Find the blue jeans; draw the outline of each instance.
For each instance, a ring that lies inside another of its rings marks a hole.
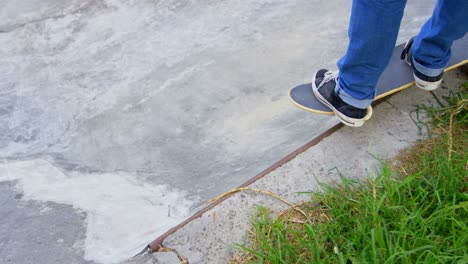
[[[338,61],[339,75],[336,91],[340,98],[350,105],[360,108],[366,108],[373,100],[375,96],[375,87],[380,76],[389,63],[396,41],[405,6],[407,0],[353,0],[352,11],[348,33],[349,37],[349,45],[345,56]],[[468,30],[468,0],[438,0],[431,18],[422,27],[413,44],[412,49],[413,61],[417,70],[428,76],[438,76],[446,66],[451,55],[450,49],[453,41],[463,37]]]

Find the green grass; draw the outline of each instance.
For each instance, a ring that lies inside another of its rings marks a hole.
[[[342,177],[342,182],[334,185],[322,185],[323,192],[311,194],[311,202],[301,205],[301,209],[306,212],[306,216],[293,209],[287,211],[272,219],[266,208],[261,208],[252,220],[252,228],[248,245],[238,245],[242,252],[231,263],[439,263],[468,263],[468,156],[465,151],[468,145],[468,85],[465,84],[464,93],[444,99],[448,103],[440,109],[421,107],[432,117],[431,132],[434,136],[401,153],[396,161],[382,164],[382,170],[375,178],[358,181]]]

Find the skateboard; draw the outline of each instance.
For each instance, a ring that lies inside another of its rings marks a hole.
[[[405,43],[396,46],[393,52],[390,63],[381,76],[376,86],[376,95],[374,102],[385,97],[410,87],[414,85],[414,81],[413,72],[410,66],[406,64],[406,62],[400,58],[402,50],[404,49]],[[292,88],[289,92],[289,99],[298,107],[306,111],[321,114],[334,115],[334,112],[316,98],[312,90],[312,83],[306,83]],[[452,55],[447,67],[444,71],[448,71],[459,67],[468,63],[468,33],[464,37],[454,42],[451,50]]]

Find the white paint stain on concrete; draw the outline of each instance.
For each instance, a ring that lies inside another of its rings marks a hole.
[[[185,218],[194,202],[186,197],[184,192],[175,190],[165,185],[154,185],[136,180],[134,175],[122,172],[104,173],[96,173],[64,172],[45,159],[22,161],[7,161],[0,163],[0,181],[18,181],[18,186],[24,193],[23,200],[51,201],[56,203],[69,204],[79,210],[86,212],[87,230],[84,245],[86,259],[104,263],[114,263],[125,259],[139,252],[150,241]]]

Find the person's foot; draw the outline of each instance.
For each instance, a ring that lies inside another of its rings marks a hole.
[[[412,45],[414,41],[414,37],[412,37],[406,43],[401,55],[401,59],[405,61],[408,65],[412,67],[413,71],[413,75],[415,80],[416,85],[420,88],[424,90],[431,91],[436,89],[440,87],[443,79],[443,71],[437,76],[433,77],[427,76],[420,72],[416,69],[413,62],[413,58],[411,52]]]
[[[312,82],[312,90],[315,95],[320,101],[331,109],[344,125],[355,127],[360,127],[372,116],[372,109],[370,106],[366,109],[357,108],[346,103],[335,93],[335,88],[338,76],[338,72],[332,72],[325,69],[321,69],[314,74]]]

